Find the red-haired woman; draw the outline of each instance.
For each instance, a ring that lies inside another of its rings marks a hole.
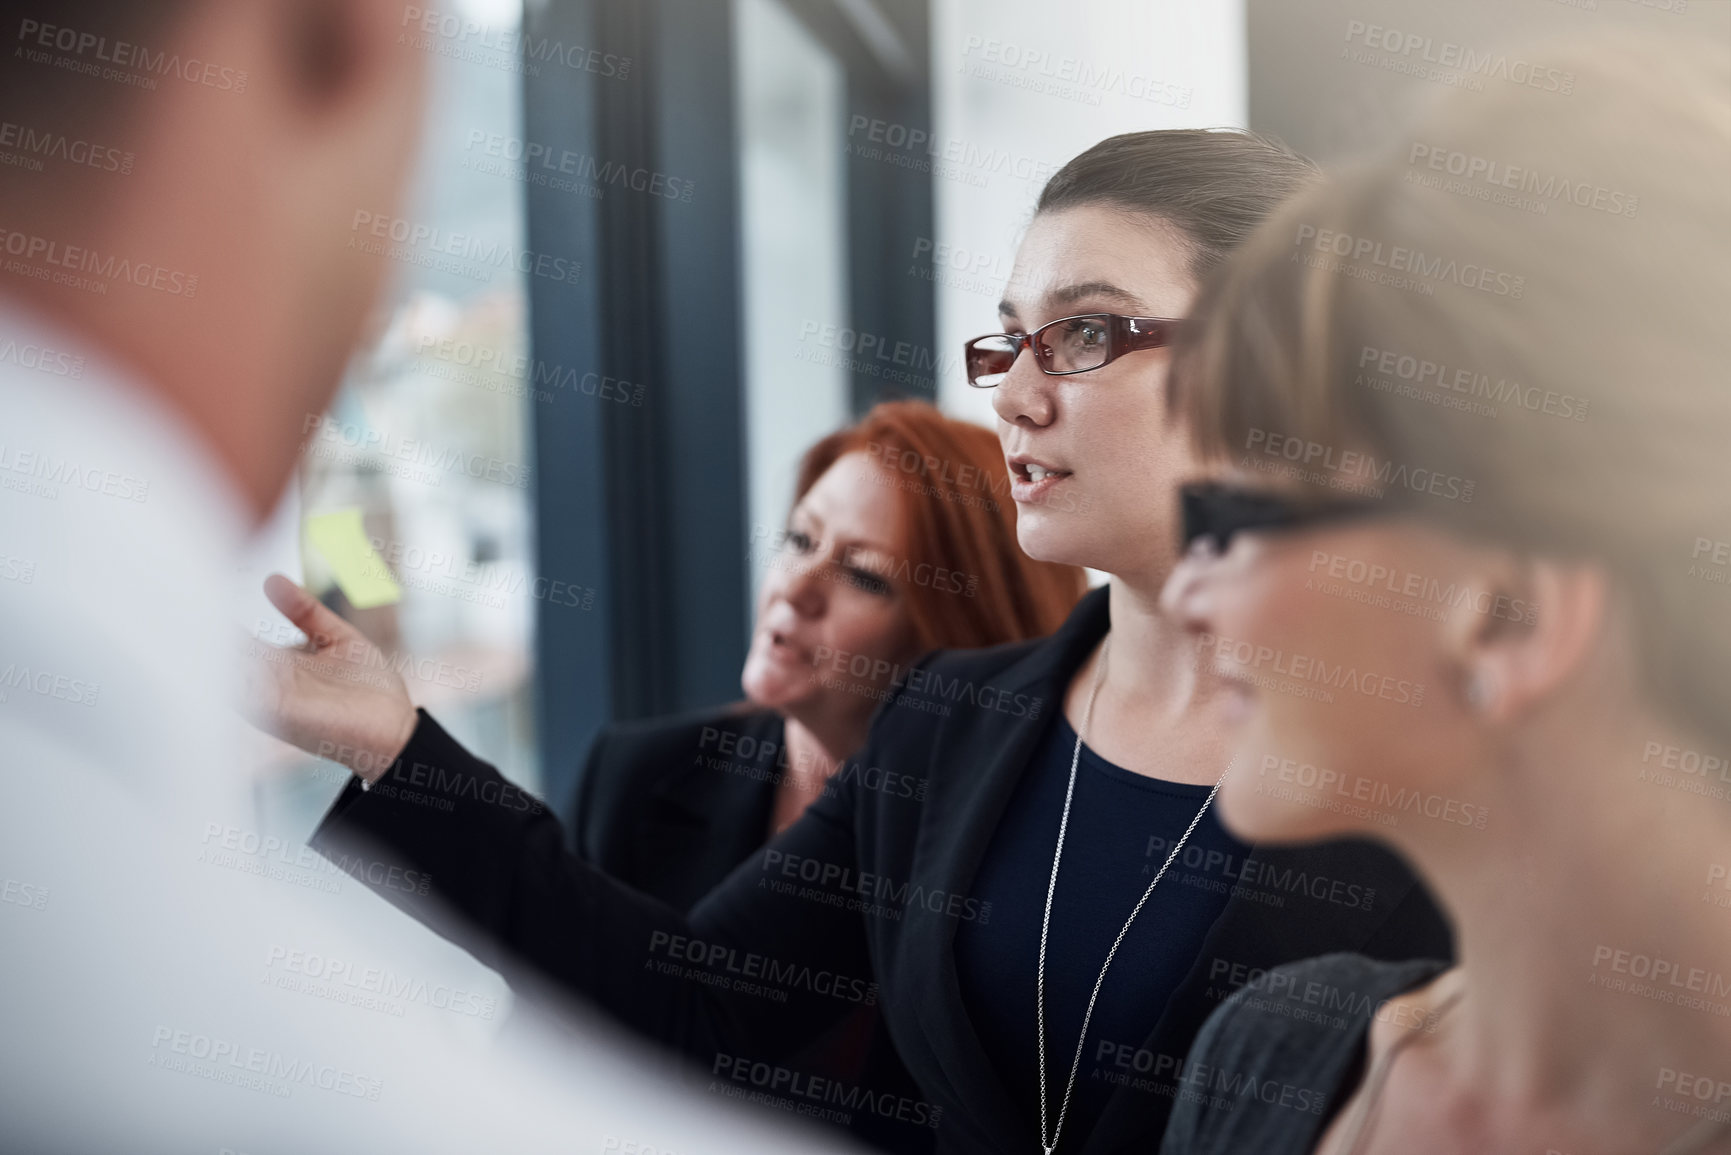
[[[922,401],[880,403],[855,424],[815,442],[799,464],[794,505],[783,531],[758,546],[771,550],[758,598],[754,633],[741,678],[747,701],[731,707],[611,725],[594,741],[580,787],[576,836],[581,853],[615,877],[686,911],[772,835],[796,820],[836,774],[896,773],[848,763],[864,745],[872,714],[921,654],[937,649],[981,647],[1043,636],[1060,626],[1086,588],[1083,569],[1030,559],[1019,547],[996,435],[982,427],[952,419]],[[903,775],[891,787],[913,791],[919,784]]]
[[[873,714],[926,652],[1037,639],[1060,627],[1088,585],[1081,567],[1033,560],[1016,543],[1016,519],[996,435],[915,400],[878,404],[857,423],[817,441],[800,462],[793,509],[770,547],[742,682],[746,701],[677,717],[615,723],[596,736],[579,787],[575,832],[580,854],[620,881],[685,913],[830,787],[853,778],[916,799],[925,785],[913,774],[850,760],[864,745]],[[858,989],[852,1012],[804,1051],[798,1065],[835,1082],[873,1087],[875,1097],[913,1100],[918,1093],[877,1024],[875,986],[857,975],[823,980]],[[309,633],[371,645],[286,579],[273,578],[268,590],[278,606]],[[896,1151],[918,1150],[933,1134],[929,1125],[909,1128],[870,1112],[854,1112],[847,1125],[861,1138]],[[402,688],[356,703],[352,682],[328,683],[356,715],[397,714],[405,743],[420,717]],[[303,678],[279,700],[305,711],[299,734],[330,739],[338,711],[305,696],[318,680]]]

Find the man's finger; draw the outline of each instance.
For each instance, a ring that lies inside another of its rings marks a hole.
[[[273,605],[294,625],[307,635],[314,649],[321,649],[347,634],[353,628],[294,581],[281,574],[272,574],[264,582],[264,592]]]

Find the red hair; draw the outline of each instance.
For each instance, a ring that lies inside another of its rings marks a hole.
[[[926,565],[958,575],[966,588],[955,591],[954,584],[900,579],[894,583],[906,601],[919,649],[981,647],[1047,635],[1061,624],[1086,588],[1086,572],[1079,567],[1030,559],[1018,545],[1014,504],[1008,499],[1008,470],[995,433],[978,425],[950,418],[925,401],[897,401],[878,404],[853,425],[822,438],[802,458],[796,482],[797,502],[842,455],[864,451],[893,487],[904,515],[907,571]]]

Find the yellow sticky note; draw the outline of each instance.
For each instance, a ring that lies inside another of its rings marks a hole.
[[[364,533],[361,509],[355,508],[309,517],[305,521],[306,533],[312,545],[330,566],[337,585],[351,604],[358,609],[368,609],[397,602],[403,593],[383,560],[374,549]]]

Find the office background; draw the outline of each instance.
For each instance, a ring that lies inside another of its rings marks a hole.
[[[350,607],[315,554],[304,557],[306,579],[390,653],[403,655],[411,694],[466,743],[566,813],[590,738],[607,721],[683,711],[737,698],[754,597],[804,446],[885,397],[926,397],[956,415],[991,424],[990,395],[967,388],[956,355],[964,338],[996,328],[996,305],[1041,184],[1061,163],[1104,136],[1143,128],[1245,126],[1272,133],[1326,164],[1393,143],[1393,126],[1438,86],[1341,57],[1354,21],[1482,45],[1614,20],[1724,36],[1731,7],[1660,0],[1484,0],[1443,7],[1416,0],[747,0],[446,0],[406,10],[402,44],[433,57],[427,132],[409,206],[389,224],[390,298],[330,413],[310,426],[292,517],[360,506],[367,535],[403,590],[392,605]],[[341,779],[330,767],[277,747],[257,785],[265,820],[289,836],[305,837]]]

